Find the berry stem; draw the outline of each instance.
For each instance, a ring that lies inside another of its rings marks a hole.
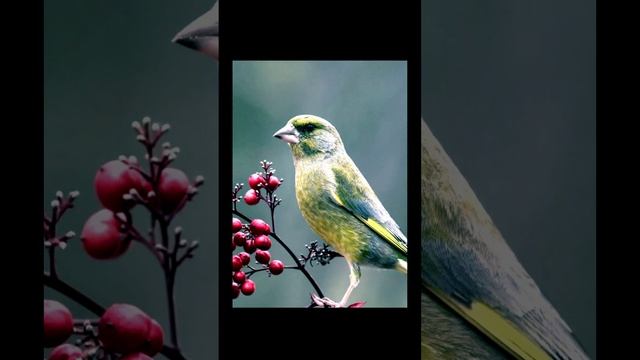
[[[249,278],[254,274],[260,272],[266,271],[269,270],[268,267],[266,267],[258,269],[253,268],[249,266],[248,266],[251,270],[252,271],[245,272],[246,277]],[[299,270],[301,269],[297,266],[285,266],[284,269],[292,269]]]
[[[51,245],[48,249],[49,257],[49,264],[50,276],[54,278],[58,278],[57,271],[56,271],[55,250],[55,246]]]
[[[307,271],[305,267],[300,261],[292,250],[288,247],[284,241],[280,239],[278,235],[274,232],[271,232],[269,235],[275,239],[285,250],[291,257],[296,264],[296,268],[304,275],[315,290],[319,297],[323,298],[324,295],[321,289],[311,274]],[[251,223],[251,219],[237,210],[235,208],[232,212],[246,221]]]
[[[175,307],[175,302],[174,289],[177,264],[176,259],[177,247],[176,245],[173,252],[164,256],[164,262],[163,266],[167,298],[170,324],[170,336],[172,344],[176,349],[179,349],[177,330],[177,323]],[[162,244],[167,250],[169,247],[169,239],[168,230],[169,224],[161,219],[158,222],[160,227]]]

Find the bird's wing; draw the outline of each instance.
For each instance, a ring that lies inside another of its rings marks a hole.
[[[331,194],[332,200],[338,205],[342,207],[386,241],[392,246],[406,256],[407,252],[407,239],[398,226],[385,209],[363,176],[352,161],[349,160],[332,167],[331,171],[333,172],[335,184],[335,189]]]
[[[422,137],[422,281],[427,288],[473,325],[513,354],[523,359],[586,359],[587,357],[574,339],[570,329],[550,303],[546,299],[508,246],[466,181],[423,122]]]

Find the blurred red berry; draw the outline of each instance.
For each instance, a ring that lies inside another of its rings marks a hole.
[[[98,336],[105,349],[109,351],[126,354],[143,350],[144,346],[151,327],[151,318],[141,310],[135,306],[128,304],[114,304],[109,307],[102,316],[99,321]]]
[[[171,213],[178,210],[184,205],[183,201],[189,190],[190,184],[189,180],[186,174],[181,170],[173,168],[165,168],[162,172],[159,180],[158,189],[158,198],[163,212],[167,213]]]
[[[244,282],[246,280],[246,276],[244,272],[240,271],[238,271],[233,274],[233,279],[236,283],[240,284]]]
[[[268,190],[273,191],[277,189],[281,184],[281,183],[280,179],[275,176],[271,175],[268,182],[266,186]]]
[[[241,230],[243,225],[241,221],[239,219],[235,218],[233,218],[232,221],[232,232],[235,233]]]
[[[240,287],[237,283],[233,282],[232,285],[232,295],[233,299],[234,299],[238,297],[240,293]]]
[[[268,266],[270,272],[274,275],[278,275],[282,273],[284,269],[284,265],[282,261],[278,260],[274,260],[270,262]]]
[[[254,240],[255,247],[259,249],[266,250],[270,249],[272,243],[268,236],[264,235],[258,235]]]
[[[267,251],[261,250],[257,250],[256,253],[255,257],[258,262],[262,264],[268,264],[270,260],[270,253]]]
[[[235,255],[233,256],[232,257],[232,270],[235,271],[239,271],[242,267],[243,266],[242,261],[239,256]]]
[[[349,305],[348,308],[362,308],[367,303],[364,301],[358,301],[354,303]]]
[[[258,190],[266,185],[266,181],[263,176],[257,173],[253,173],[255,174],[250,175],[248,179],[248,183],[251,189]]]
[[[68,308],[59,302],[54,300],[48,300],[44,299],[44,315],[43,319],[44,325],[44,343],[45,347],[51,347],[62,344],[64,342],[70,337],[73,332],[73,318],[71,313]]]
[[[255,291],[255,283],[251,280],[246,280],[241,286],[241,290],[242,294],[247,295],[247,296],[253,294]]]
[[[249,254],[245,252],[242,252],[237,255],[241,258],[243,265],[248,265],[250,261],[250,256]]]
[[[142,349],[142,352],[150,356],[154,356],[162,350],[164,342],[164,332],[160,324],[154,319],[150,319],[151,321],[151,325],[144,345]]]
[[[91,216],[86,222],[82,231],[81,238],[85,251],[92,257],[96,259],[113,259],[118,257],[126,251],[131,243],[131,239],[123,235],[120,231],[121,224],[119,219],[115,216],[113,212],[107,209],[102,209]]]
[[[267,235],[270,233],[271,229],[268,223],[260,219],[254,219],[250,224],[250,229],[251,233],[255,236],[262,235]]]
[[[94,181],[95,190],[99,200],[104,207],[115,212],[126,210],[127,206],[127,202],[123,199],[123,195],[128,194],[131,189],[135,189],[141,196],[146,196],[147,192],[151,190],[151,186],[135,168],[133,165],[129,165],[120,160],[112,160],[101,166],[96,175]]]
[[[83,354],[82,350],[78,347],[71,344],[63,344],[56,347],[50,354],[47,360],[82,360]]]
[[[242,232],[238,232],[233,235],[233,239],[234,243],[238,246],[242,246],[245,244],[247,237],[248,236],[244,233]]]
[[[254,240],[250,239],[247,239],[243,247],[246,252],[250,254],[255,252],[256,250],[256,248]]]
[[[250,205],[254,205],[258,203],[260,199],[258,191],[251,189],[246,192],[243,198],[246,204]]]
[[[121,360],[153,360],[152,357],[149,356],[143,353],[138,352],[136,353],[132,353],[124,356],[119,359]]]
[[[231,249],[233,252],[236,248],[236,245],[234,240],[233,239],[232,237],[231,245]]]

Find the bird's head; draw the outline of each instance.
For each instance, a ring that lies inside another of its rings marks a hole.
[[[322,156],[324,157],[333,155],[337,152],[344,151],[344,147],[339,134],[335,127],[328,121],[320,117],[313,115],[299,115],[290,119],[285,126],[276,132],[273,136],[282,140],[290,145],[295,158]]]

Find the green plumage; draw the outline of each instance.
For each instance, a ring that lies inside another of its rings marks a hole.
[[[295,186],[297,201],[303,217],[315,232],[345,258],[352,266],[367,265],[383,268],[395,268],[401,271],[406,271],[407,246],[405,236],[385,209],[364,177],[346,152],[338,132],[328,121],[312,115],[301,115],[290,119],[286,126],[274,135],[290,143],[295,165]]]

